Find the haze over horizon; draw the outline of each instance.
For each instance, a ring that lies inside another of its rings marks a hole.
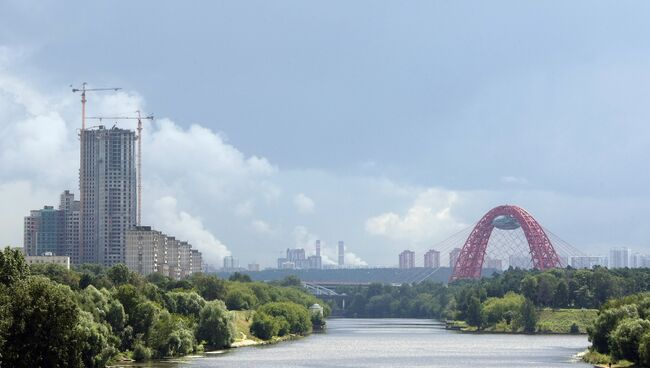
[[[63,189],[78,190],[80,103],[68,86],[88,81],[91,87],[123,87],[119,93],[88,94],[89,115],[119,115],[141,110],[158,118],[144,131],[144,196],[143,223],[191,242],[213,264],[230,252],[244,264],[255,261],[270,267],[287,247],[300,246],[312,253],[315,239],[323,240],[325,256],[334,261],[337,240],[346,241],[348,264],[395,265],[399,251],[410,248],[420,253],[458,231],[472,225],[492,207],[507,203],[525,207],[542,225],[587,254],[605,254],[610,247],[627,246],[638,252],[650,253],[649,197],[650,127],[650,25],[647,21],[650,4],[619,2],[615,8],[586,1],[528,4],[512,1],[467,4],[438,2],[346,2],[337,7],[294,1],[242,1],[191,6],[162,1],[144,1],[131,4],[72,2],[75,6],[59,7],[55,1],[8,1],[0,4],[0,204],[0,245],[22,245],[23,217],[44,205],[55,205]]]

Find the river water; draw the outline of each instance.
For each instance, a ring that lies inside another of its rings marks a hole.
[[[225,353],[173,362],[158,362],[138,366],[143,367],[179,368],[184,367],[202,368],[213,367],[227,368],[242,367],[279,368],[316,367],[324,368],[337,367],[461,367],[567,367],[584,368],[590,366],[571,358],[588,347],[587,336],[550,335],[468,334],[445,330],[443,325],[435,321],[416,319],[330,319],[328,323],[327,332],[317,333],[305,338],[273,345],[232,349]]]

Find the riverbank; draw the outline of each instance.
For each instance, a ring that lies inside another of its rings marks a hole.
[[[587,334],[587,328],[595,319],[597,315],[597,310],[593,309],[553,309],[547,308],[538,311],[538,318],[535,331],[536,334]],[[509,323],[502,321],[493,325],[484,327],[479,330],[477,327],[468,325],[465,321],[446,321],[446,328],[450,330],[455,330],[463,332],[482,333],[524,334],[523,326],[519,326],[515,323]]]

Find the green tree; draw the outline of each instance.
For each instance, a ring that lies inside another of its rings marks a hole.
[[[471,297],[469,301],[467,315],[467,322],[469,325],[477,327],[479,329],[481,328],[482,324],[481,301],[476,297]]]
[[[244,274],[239,272],[235,272],[229,277],[229,281],[238,282],[247,282],[245,283],[252,282],[252,281],[251,277],[247,274]]]
[[[557,285],[554,293],[553,300],[554,300],[553,304],[555,308],[563,308],[569,305],[569,293],[567,283],[562,279]]]
[[[280,285],[282,286],[289,287],[299,287],[303,286],[301,281],[297,276],[293,275],[289,275],[280,281]]]
[[[527,299],[532,300],[536,300],[537,294],[537,279],[531,275],[527,275],[522,279],[521,284],[521,292]]]
[[[195,346],[195,342],[194,335],[189,327],[183,319],[177,316],[171,314],[164,309],[152,327],[151,332],[147,340],[149,345],[152,349],[153,357],[160,358],[186,355],[193,351]]]
[[[211,301],[206,303],[200,312],[197,331],[197,340],[204,341],[210,346],[218,348],[228,347],[234,341],[235,333],[235,329],[233,319],[231,314],[226,308],[225,304],[221,301]]]
[[[95,322],[91,313],[83,311],[80,314],[79,322],[75,328],[76,342],[78,348],[81,353],[81,357],[84,367],[99,368],[104,367],[109,360],[117,353],[117,349],[110,343],[111,337],[111,333],[109,327],[104,324]]]
[[[4,317],[10,319],[10,327],[4,333],[4,343],[0,350],[3,366],[14,367],[78,367],[82,365],[78,341],[75,329],[79,321],[79,310],[75,302],[74,295],[69,287],[55,283],[41,276],[33,276],[19,282],[19,274],[15,272],[8,279],[14,280],[12,286],[6,291],[12,296],[4,301],[9,304],[2,306],[6,313]]]
[[[523,303],[521,312],[523,328],[525,333],[531,333],[535,332],[536,327],[538,318],[536,309],[534,303],[527,299]]]
[[[272,317],[278,318],[281,325],[279,330],[282,330],[282,321],[286,322],[290,333],[297,334],[305,334],[311,332],[312,328],[310,314],[308,310],[305,306],[290,302],[272,302],[259,307],[258,312],[262,312]]]
[[[620,321],[627,318],[634,319],[639,318],[636,305],[624,305],[619,307],[605,309],[599,312],[598,316],[591,326],[588,326],[587,331],[589,335],[589,339],[592,343],[593,348],[600,353],[606,354],[610,353],[610,335]]]
[[[218,299],[223,300],[225,297],[227,290],[224,281],[212,275],[207,275],[199,273],[197,274],[192,274],[191,281],[194,286],[199,294],[207,301]]]
[[[131,280],[131,272],[126,265],[120,263],[112,267],[107,271],[107,275],[114,285],[118,286],[129,283]]]
[[[638,363],[639,361],[639,348],[642,336],[649,332],[650,332],[650,321],[638,318],[634,319],[625,319],[621,321],[611,335],[611,349],[614,357],[620,359],[626,359]]]
[[[638,350],[639,354],[639,362],[642,366],[646,367],[650,367],[650,333],[647,333],[642,336],[640,341]]]
[[[9,285],[13,283],[26,278],[30,273],[29,267],[26,263],[23,255],[21,251],[17,249],[13,249],[6,247],[4,251],[0,251],[0,284]]]
[[[246,310],[254,308],[257,303],[256,297],[250,290],[246,289],[239,289],[239,288],[230,291],[227,295],[225,302],[229,310]]]
[[[280,323],[275,318],[270,316],[263,312],[258,312],[254,315],[252,324],[250,329],[252,334],[257,337],[264,340],[269,340],[274,336],[278,335],[280,327]]]

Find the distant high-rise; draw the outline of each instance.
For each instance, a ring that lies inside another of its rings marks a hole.
[[[433,249],[431,249],[424,254],[424,267],[429,268],[436,268],[440,267],[440,252]]]
[[[399,268],[402,269],[407,269],[414,268],[415,266],[415,252],[409,250],[405,250],[399,254]]]
[[[156,272],[175,279],[180,279],[202,270],[202,259],[201,252],[192,248],[188,242],[180,241],[161,232],[153,229],[149,226],[134,226],[126,232],[125,264],[130,269],[143,275],[147,275]]]
[[[74,194],[67,190],[65,190],[60,196],[59,210],[63,211],[65,227],[65,241],[66,255],[70,257],[72,263],[77,264],[81,263],[79,251],[80,229],[80,202],[74,198]]]
[[[227,270],[234,270],[239,268],[239,260],[236,258],[232,256],[225,256],[223,259],[223,268]]]
[[[136,225],[137,205],[135,151],[135,131],[116,128],[107,129],[101,126],[96,129],[84,130],[81,143],[82,166],[80,170],[81,233],[79,258],[84,262],[102,264],[108,266],[124,262],[125,256],[125,233],[132,227]]]
[[[631,249],[623,247],[621,248],[615,248],[610,250],[609,265],[610,268],[621,268],[630,267],[630,263]]]
[[[496,259],[488,257],[486,257],[485,260],[484,264],[484,268],[489,269],[494,269],[499,271],[503,270],[503,261],[500,259]]]
[[[530,269],[533,267],[532,262],[532,260],[530,256],[515,255],[510,255],[508,259],[509,267],[523,269]]]
[[[41,256],[46,254],[60,256],[66,256],[65,223],[64,212],[56,209],[52,206],[45,206],[43,209],[30,211],[30,215],[24,218],[24,253],[28,256]]]
[[[321,256],[321,242],[320,240],[316,240],[315,244],[316,256]]]
[[[344,266],[345,262],[345,248],[344,243],[343,241],[339,241],[338,244],[338,265],[340,266]]]
[[[590,269],[596,266],[607,266],[607,261],[606,257],[598,256],[574,256],[570,257],[570,266],[577,269],[585,268]]]
[[[449,266],[453,271],[455,267],[459,256],[461,252],[461,248],[454,248],[449,254]]]

